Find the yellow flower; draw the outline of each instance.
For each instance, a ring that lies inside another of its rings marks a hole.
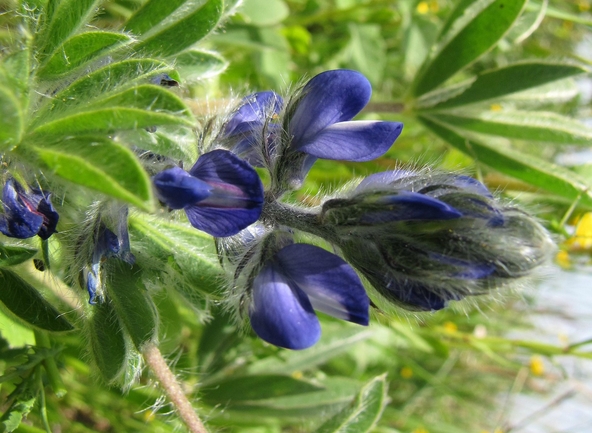
[[[419,14],[426,14],[429,12],[430,6],[427,1],[421,1],[417,6],[417,8],[416,9]]]
[[[536,376],[540,376],[544,374],[545,367],[544,366],[543,360],[540,356],[536,355],[535,355],[531,357],[530,362],[530,370],[532,374]]]
[[[450,321],[448,321],[443,324],[444,330],[448,333],[455,333],[458,329],[457,325],[454,323]]]
[[[412,377],[413,375],[413,370],[409,367],[403,367],[400,372],[401,377],[405,378],[403,379],[408,379]]]

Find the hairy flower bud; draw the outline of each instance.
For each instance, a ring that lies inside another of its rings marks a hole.
[[[542,226],[527,214],[514,207],[506,206],[494,199],[484,185],[469,177],[439,173],[430,174],[402,171],[393,171],[370,176],[345,198],[328,200],[323,206],[320,216],[323,225],[332,227],[335,234],[333,241],[338,245],[345,259],[364,275],[382,296],[408,309],[417,310],[437,310],[443,308],[449,300],[459,300],[467,296],[478,295],[503,286],[511,280],[530,274],[532,270],[546,261],[553,249],[551,240]]]

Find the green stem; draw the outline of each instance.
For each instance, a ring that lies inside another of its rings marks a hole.
[[[48,357],[43,361],[43,365],[47,374],[50,385],[52,389],[58,398],[62,397],[66,394],[67,390],[63,383],[56,363],[54,357]],[[37,347],[51,348],[51,344],[48,334],[42,331],[35,330],[34,332]]]

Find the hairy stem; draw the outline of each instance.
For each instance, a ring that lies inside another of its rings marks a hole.
[[[157,346],[151,343],[145,346],[142,352],[145,360],[147,364],[157,378],[162,388],[177,411],[179,415],[188,428],[191,433],[207,433],[206,429],[187,398],[175,376],[170,369]]]

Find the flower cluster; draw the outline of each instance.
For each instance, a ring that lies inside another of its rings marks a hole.
[[[316,343],[321,333],[315,310],[361,325],[368,325],[370,300],[358,274],[362,274],[375,290],[372,296],[412,310],[439,310],[451,301],[496,290],[529,273],[547,259],[552,245],[546,231],[530,216],[495,199],[483,184],[467,176],[414,170],[395,170],[369,176],[352,189],[325,200],[316,208],[296,206],[285,201],[286,193],[298,189],[317,158],[365,162],[384,155],[402,131],[402,123],[352,120],[368,103],[371,93],[370,83],[357,71],[333,70],[315,76],[290,97],[285,99],[270,90],[245,97],[222,125],[212,141],[213,150],[201,156],[189,172],[174,166],[152,177],[159,199],[171,209],[184,209],[192,225],[217,237],[218,252],[233,277],[228,300],[247,316],[255,333],[270,344],[292,349],[304,349]],[[269,173],[269,184],[265,191],[253,166],[264,167]],[[333,252],[301,240],[330,246]]]

